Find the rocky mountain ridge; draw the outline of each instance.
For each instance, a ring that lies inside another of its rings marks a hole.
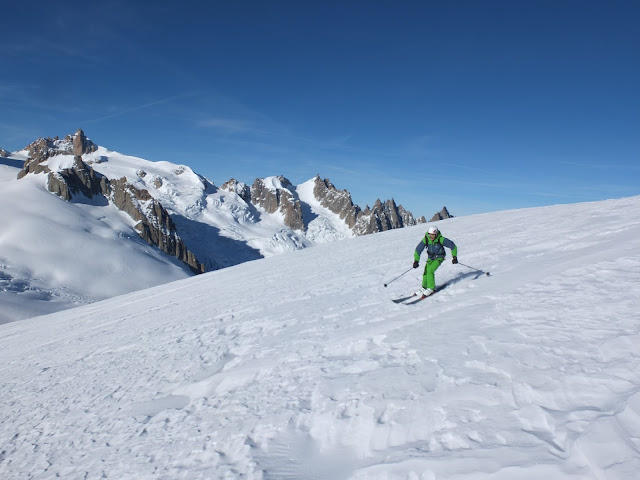
[[[353,204],[350,193],[346,190],[339,191],[328,179],[321,180],[318,174],[314,180],[314,196],[319,200],[321,204],[337,214],[353,230],[356,235],[363,235],[427,222],[423,216],[416,220],[411,213],[405,210],[401,205],[397,206],[393,198],[384,202],[377,199],[372,209],[367,205],[363,211],[359,206]]]
[[[195,273],[215,269],[286,250],[304,248],[315,244],[351,236],[364,235],[424,223],[425,217],[417,219],[394,200],[376,200],[372,208],[355,205],[348,190],[338,190],[329,180],[318,175],[310,181],[296,187],[284,176],[257,178],[251,186],[233,179],[226,182],[219,188],[187,167],[166,162],[153,162],[124,156],[100,147],[87,138],[82,129],[62,139],[41,138],[26,147],[27,157],[17,179],[30,175],[46,175],[46,188],[64,200],[77,202],[98,197],[114,205],[134,220],[136,233],[150,244],[186,263]]]
[[[73,136],[69,135],[63,139],[39,139],[26,148],[30,155],[17,177],[22,180],[27,174],[47,173],[47,186],[49,191],[67,201],[71,201],[74,196],[81,195],[89,199],[99,196],[103,196],[136,221],[135,230],[146,242],[157,247],[164,252],[179,259],[190,267],[196,273],[204,273],[204,267],[187,248],[177,233],[175,225],[168,212],[146,190],[137,188],[129,183],[126,178],[110,179],[97,172],[83,161],[82,155],[98,151],[98,146],[85,137],[83,130],[78,130]],[[60,168],[53,170],[46,164],[47,160],[58,155],[73,155],[73,163],[71,168]]]
[[[411,213],[405,210],[402,206],[398,206],[393,199],[383,202],[377,198],[373,208],[366,207],[364,211],[353,203],[350,193],[346,190],[339,191],[328,179],[322,179],[317,174],[314,180],[313,195],[321,205],[337,215],[357,235],[364,235],[427,222],[423,217],[416,220]],[[284,175],[267,179],[257,178],[251,187],[232,179],[224,184],[221,188],[237,194],[245,201],[259,207],[270,213],[280,212],[284,217],[284,223],[293,230],[306,231],[308,226],[304,219],[302,204],[296,192],[296,188]]]

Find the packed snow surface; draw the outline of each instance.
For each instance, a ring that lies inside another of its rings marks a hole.
[[[385,284],[411,267],[413,251],[426,229],[425,225],[346,240],[251,262],[58,313],[0,325],[0,479],[241,479],[389,480],[638,479],[640,461],[640,197],[601,202],[531,209],[457,218],[437,223],[444,235],[458,244],[460,262],[492,275],[446,261],[435,275],[443,290],[415,306],[397,305],[390,300],[419,288],[421,270],[411,270],[385,288]]]

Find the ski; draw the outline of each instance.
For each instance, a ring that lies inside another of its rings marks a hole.
[[[433,295],[433,293],[429,295],[424,295],[417,299],[410,302],[405,303],[405,305],[412,305],[416,304],[429,297]]]
[[[403,302],[416,296],[416,294],[413,294],[411,295],[395,299],[392,299],[393,302],[397,304],[403,303]]]
[[[438,287],[430,294],[421,296],[421,297],[409,302],[403,303],[405,305],[414,305],[429,297],[430,297],[444,289],[450,284],[446,283]],[[417,296],[417,294],[415,294],[410,297],[405,298],[408,299]]]

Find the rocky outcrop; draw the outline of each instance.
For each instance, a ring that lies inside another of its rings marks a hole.
[[[7,151],[1,148],[0,149],[0,157],[1,157],[5,158],[10,156],[10,152]]]
[[[73,168],[48,173],[48,179],[47,183],[49,191],[68,201],[72,199],[74,195],[81,194],[88,198],[92,198],[96,195],[102,195],[108,198],[110,191],[109,180],[104,176],[96,172],[83,161],[81,156],[74,156]]]
[[[30,173],[48,173],[47,188],[53,193],[68,201],[81,194],[88,199],[100,195],[112,201],[115,206],[126,213],[137,222],[135,229],[146,242],[157,247],[164,252],[177,258],[184,262],[196,273],[204,273],[204,267],[188,249],[177,233],[176,227],[167,210],[149,194],[147,190],[139,189],[128,183],[126,178],[111,180],[95,171],[82,160],[82,155],[97,151],[97,146],[87,139],[81,129],[72,136],[68,136],[64,139],[41,138],[27,147],[30,155],[18,176],[19,179]],[[74,155],[72,167],[53,171],[43,162],[56,155],[70,155]]]
[[[293,230],[298,230],[305,231],[306,228],[304,223],[301,205],[299,200],[294,193],[295,189],[289,180],[282,176],[265,179],[257,178],[251,188],[251,203],[262,208],[268,213],[274,213],[278,210],[284,217],[284,223]]]
[[[233,178],[223,184],[220,188],[227,191],[238,194],[237,195],[241,198],[248,204],[251,202],[251,190],[249,186],[242,182],[239,182]]]
[[[29,152],[29,156],[25,162],[21,171],[18,173],[17,178],[20,179],[30,173],[49,173],[50,169],[45,165],[40,165],[46,160],[52,156],[56,155],[60,152],[56,148],[56,142],[60,140],[56,137],[55,139],[47,138],[40,138],[25,148]]]
[[[393,199],[382,202],[379,198],[371,209],[367,206],[360,216],[354,228],[354,232],[358,235],[363,235],[415,225],[418,223],[424,223],[424,216],[416,221],[411,213],[407,211],[401,205],[397,205]]]
[[[410,226],[422,223],[426,223],[426,218],[423,216],[419,217],[418,219],[414,218],[413,214],[405,209],[402,205],[398,205],[398,213],[403,222],[404,226]]]
[[[198,261],[193,253],[187,249],[184,243],[177,234],[176,227],[167,210],[144,189],[139,189],[128,183],[126,178],[110,181],[111,193],[110,198],[117,207],[138,222],[135,226],[136,231],[148,243],[157,247],[164,252],[179,259],[188,265],[197,273],[205,272],[204,266]]]
[[[351,195],[347,190],[339,190],[327,179],[322,180],[319,175],[315,175],[313,195],[320,203],[320,204],[334,213],[338,214],[341,219],[345,221],[349,228],[353,229],[362,213],[360,207],[354,204],[352,200]]]
[[[432,222],[445,219],[452,218],[454,217],[448,212],[446,206],[444,206],[441,211],[436,213],[431,219],[430,221]]]
[[[24,165],[22,170],[18,173],[18,180],[30,173],[48,173],[51,171],[48,166],[41,164],[51,157],[57,155],[67,155],[82,156],[83,154],[96,151],[98,147],[86,137],[83,131],[80,129],[73,135],[69,135],[61,140],[57,136],[53,139],[49,138],[40,138],[25,148],[29,152],[29,156]]]
[[[318,175],[314,180],[314,196],[323,206],[339,216],[353,230],[356,235],[364,235],[413,225],[426,222],[423,216],[417,222],[411,213],[405,210],[401,205],[397,206],[393,199],[382,202],[379,198],[372,209],[367,206],[364,211],[353,203],[350,193],[346,190],[339,190],[327,179],[322,180]]]
[[[72,152],[74,156],[81,156],[85,154],[95,152],[99,147],[96,145],[86,137],[83,131],[80,129],[72,136],[68,136],[65,140],[71,140],[72,144]]]

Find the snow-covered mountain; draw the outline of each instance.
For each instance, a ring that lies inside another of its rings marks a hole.
[[[327,179],[316,177],[295,187],[284,177],[257,178],[251,187],[232,179],[219,188],[187,166],[166,162],[153,162],[111,151],[94,143],[81,130],[62,139],[40,138],[21,151],[7,154],[0,161],[2,185],[0,196],[4,206],[0,220],[9,234],[0,238],[0,280],[4,287],[0,299],[9,306],[0,315],[0,323],[96,300],[177,279],[192,272],[200,273],[318,244],[416,224],[414,216],[392,200],[376,202],[372,209],[355,206],[348,191],[340,191]],[[110,288],[98,288],[86,280],[98,276]],[[122,282],[123,271],[136,271]],[[66,216],[66,227],[60,228],[60,216]]]
[[[640,257],[640,197],[600,202],[529,209],[449,219],[438,223],[445,236],[457,242],[460,263],[491,273],[489,277],[461,264],[443,263],[435,277],[445,289],[415,306],[396,305],[389,300],[418,288],[421,270],[411,270],[386,288],[382,286],[411,266],[414,247],[425,233],[421,225],[322,245],[227,268],[55,314],[0,325],[0,479],[82,479],[411,480],[463,479],[468,480],[636,480],[640,469]]]
[[[119,295],[192,275],[188,267],[178,260],[150,247],[134,230],[134,219],[108,202],[65,202],[53,196],[43,184],[42,176],[30,175],[20,180],[15,179],[22,162],[14,157],[0,161],[0,224],[0,323],[47,313]]]

